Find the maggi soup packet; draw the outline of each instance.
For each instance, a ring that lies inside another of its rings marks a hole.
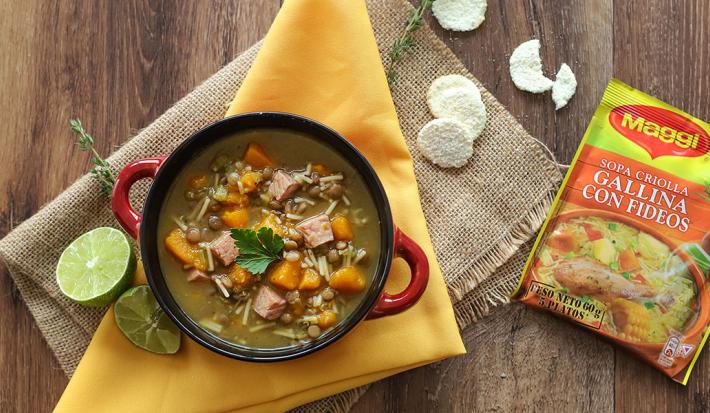
[[[539,235],[513,298],[568,319],[625,347],[675,380],[685,384],[710,330],[710,297],[706,284],[710,262],[710,125],[616,80],[612,80],[588,128],[550,213]]]

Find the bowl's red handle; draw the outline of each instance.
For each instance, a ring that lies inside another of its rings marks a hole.
[[[150,177],[154,177],[165,158],[163,157],[157,157],[155,158],[147,158],[134,161],[125,166],[116,179],[112,193],[111,206],[115,216],[119,223],[134,239],[138,237],[139,227],[142,216],[132,208],[129,198],[130,189],[135,182],[143,178]]]
[[[408,264],[411,271],[411,278],[407,287],[399,293],[391,295],[384,291],[378,302],[366,318],[371,319],[399,313],[407,309],[416,303],[420,298],[424,292],[427,286],[429,275],[429,265],[427,256],[418,244],[401,231],[400,229],[395,227],[395,235],[394,246],[395,256],[402,257]]]

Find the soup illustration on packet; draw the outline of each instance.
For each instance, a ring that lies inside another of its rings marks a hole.
[[[706,285],[710,259],[710,125],[616,80],[612,79],[587,130],[526,265],[519,284],[511,298],[570,320],[626,348],[676,381],[685,384],[710,330],[710,298]]]

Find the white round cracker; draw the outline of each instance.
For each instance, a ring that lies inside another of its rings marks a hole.
[[[470,88],[477,96],[480,101],[481,97],[480,91],[476,84],[469,79],[461,75],[455,74],[441,76],[434,80],[430,86],[427,93],[427,100],[431,100],[433,96],[440,94],[446,90],[458,88]]]
[[[435,0],[432,6],[432,12],[442,27],[449,30],[458,31],[468,31],[473,30],[480,26],[485,19],[485,14],[487,7],[487,0]]]
[[[542,64],[539,52],[540,46],[540,40],[534,39],[523,43],[514,50],[509,61],[511,78],[518,89],[534,93],[542,93],[552,88],[553,81],[544,76],[542,69]]]
[[[457,120],[469,127],[473,139],[475,139],[481,134],[485,127],[487,115],[485,106],[480,97],[469,88],[456,88],[445,90],[441,94],[434,95],[427,101],[431,112],[436,118],[449,118]]]
[[[577,85],[576,77],[569,66],[567,64],[563,63],[558,72],[552,87],[552,98],[556,106],[556,111],[566,106],[569,101],[575,93]]]
[[[418,135],[417,144],[422,154],[435,164],[445,168],[452,167],[460,167],[466,164],[473,152],[472,145],[473,139],[467,126],[459,121],[452,119],[434,119],[425,125],[420,131]]]

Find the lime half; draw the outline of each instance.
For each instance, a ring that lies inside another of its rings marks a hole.
[[[180,331],[162,310],[158,304],[149,286],[141,285],[130,289],[121,295],[114,306],[115,320],[122,333],[135,345],[148,351],[159,354],[172,354],[178,351],[180,344]]]
[[[59,260],[56,270],[56,279],[62,293],[75,302],[85,305],[98,307],[107,305],[117,298],[131,283],[136,268],[136,258],[132,247],[126,235],[122,232],[116,229],[108,227],[101,227],[85,233],[71,243],[63,252]]]

